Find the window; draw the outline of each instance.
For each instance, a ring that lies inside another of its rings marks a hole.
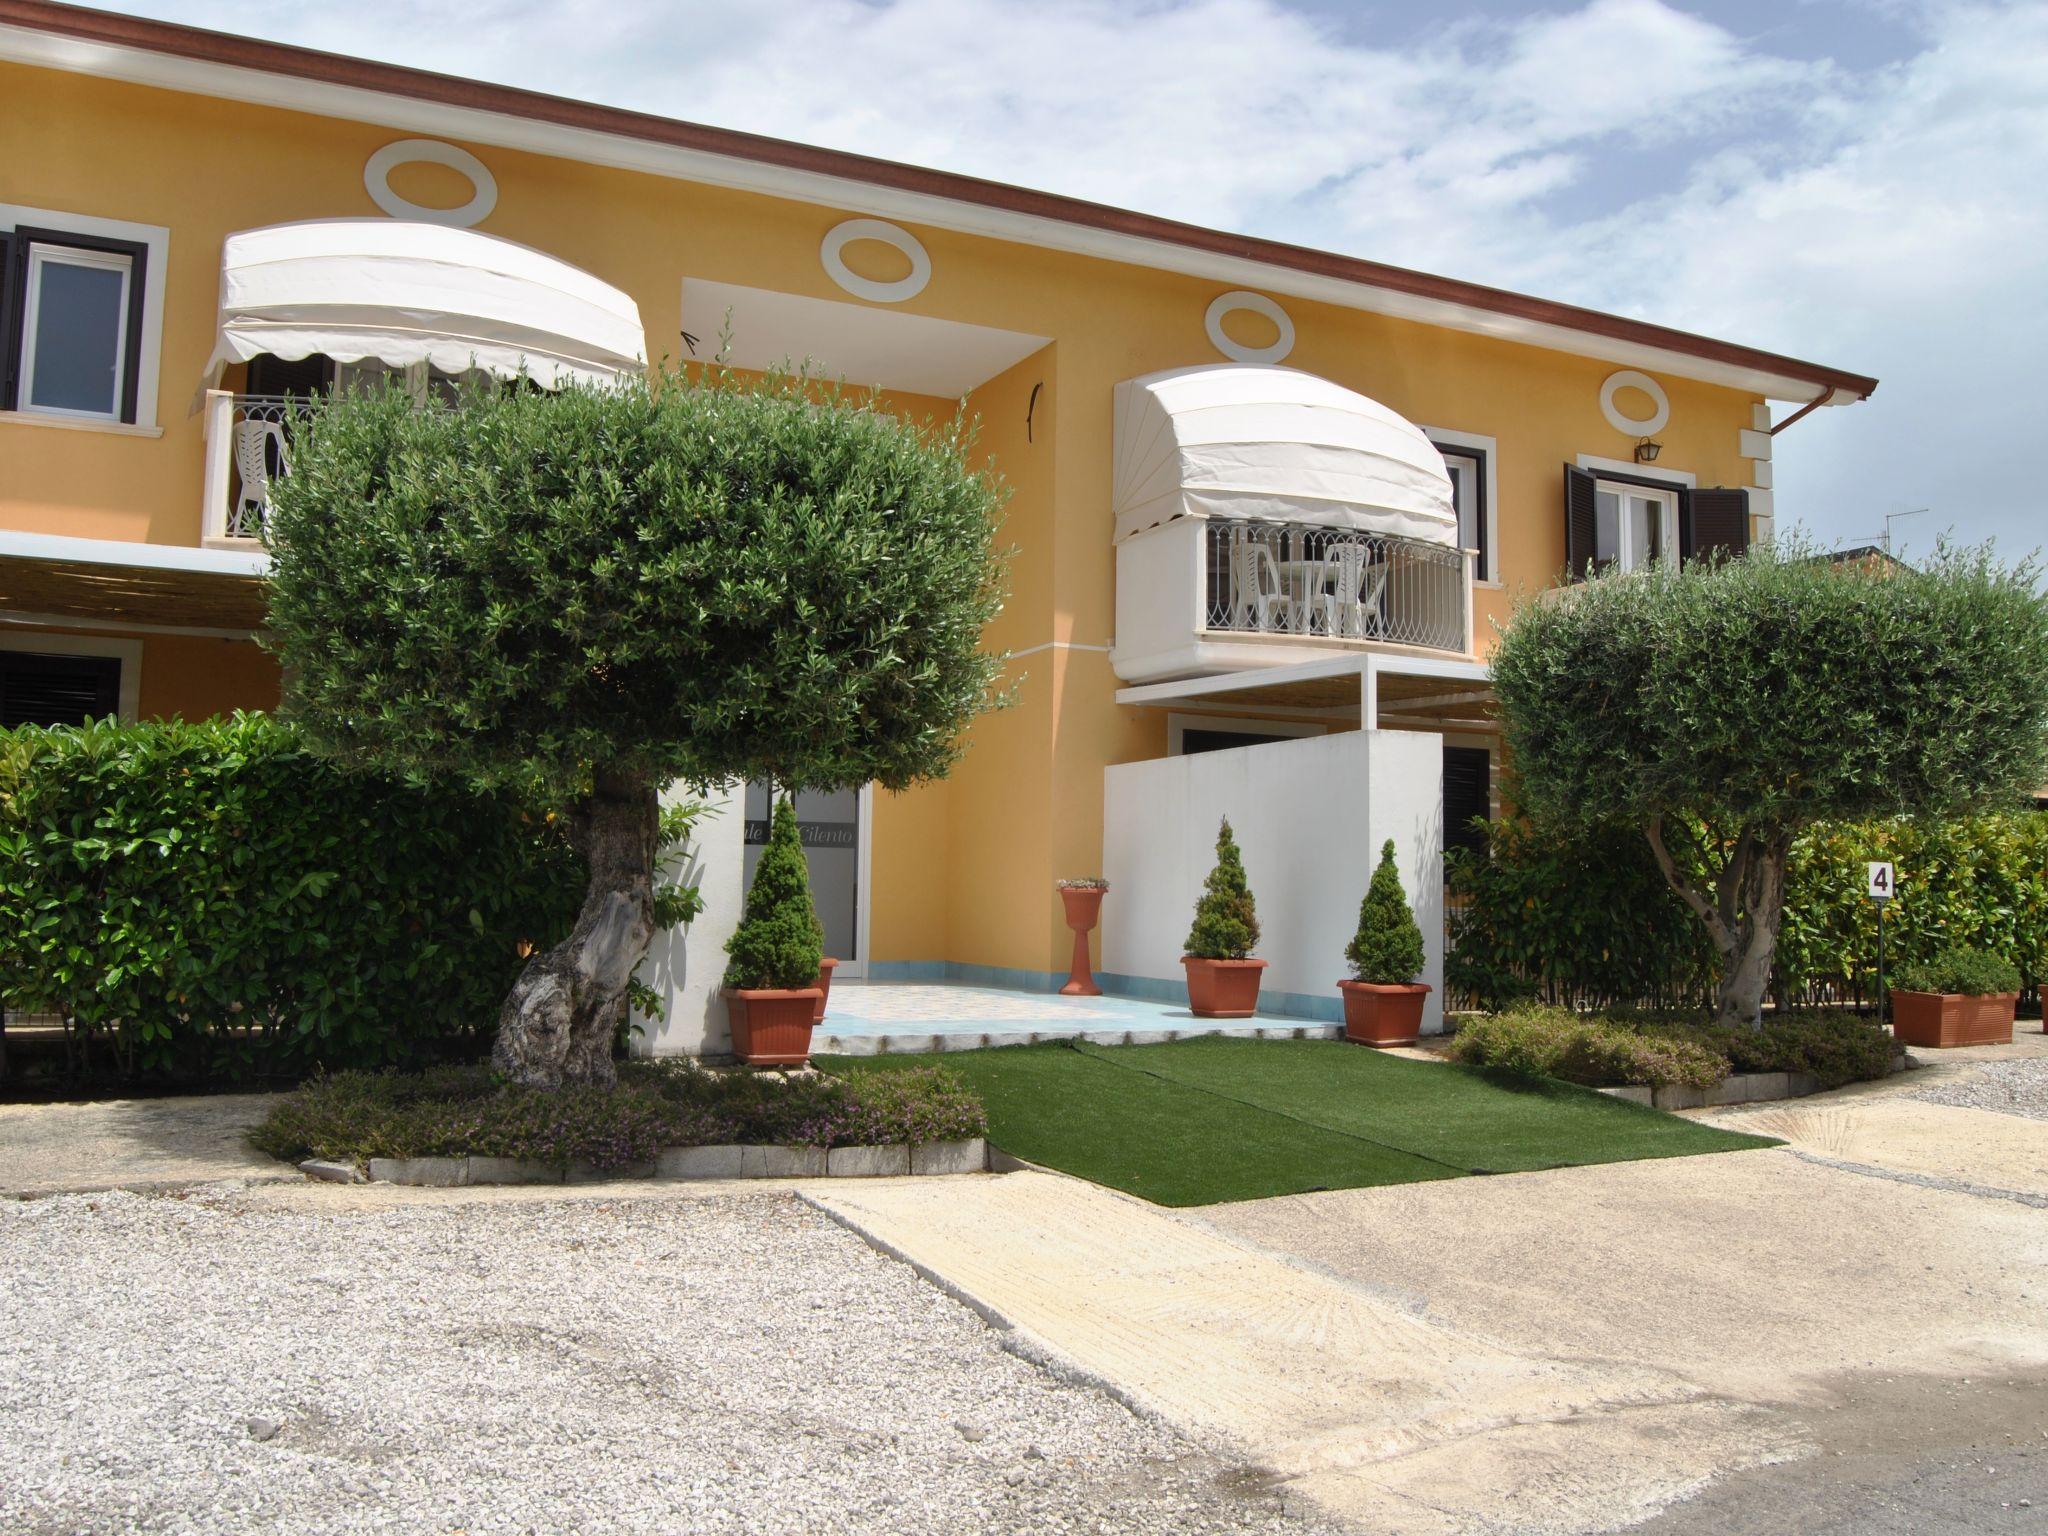
[[[118,713],[122,662],[118,657],[82,656],[0,650],[0,727],[9,729],[26,724],[46,726],[78,724]]]
[[[0,408],[130,423],[136,421],[147,247],[137,242],[21,226],[0,236],[0,335],[5,345],[4,387],[0,387]]]
[[[1326,734],[1328,728],[1319,724],[1276,720],[1224,717],[1174,713],[1168,716],[1168,756],[1175,756],[1261,745]]]
[[[1678,491],[1599,479],[1595,483],[1594,561],[1599,567],[1615,566],[1624,571],[1640,569],[1655,561],[1676,555],[1678,540]]]
[[[1482,451],[1438,445],[1452,482],[1454,504],[1457,511],[1460,547],[1478,551],[1474,564],[1474,580],[1491,580],[1485,509],[1486,456]]]
[[[1488,748],[1446,745],[1443,750],[1443,843],[1446,850],[1461,849],[1483,854],[1486,846],[1485,834],[1473,821],[1491,819],[1491,755]]]

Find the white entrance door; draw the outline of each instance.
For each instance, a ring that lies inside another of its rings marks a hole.
[[[826,794],[799,793],[794,801],[805,850],[814,905],[824,932],[824,955],[840,960],[835,978],[864,977],[867,957],[866,892],[863,886],[866,794],[862,791],[849,790]],[[746,789],[743,870],[749,889],[768,836],[772,811],[766,784],[752,783]]]

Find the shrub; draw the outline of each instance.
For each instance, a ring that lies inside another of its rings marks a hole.
[[[1621,1024],[1552,1007],[1531,1006],[1464,1022],[1453,1039],[1450,1054],[1455,1061],[1595,1086],[1626,1085],[1712,1087],[1728,1075],[1728,1062],[1702,1043],[1673,1036],[1656,1037]]]
[[[1446,855],[1453,941],[1445,961],[1447,987],[1487,1008],[1501,1008],[1528,996],[1581,1008],[1703,1006],[1712,995],[1715,961],[1702,930],[1665,883],[1642,837],[1629,831],[1566,831],[1509,819],[1489,825],[1483,853]],[[1902,875],[1899,894],[1886,908],[1886,948],[1894,968],[1965,943],[2007,955],[2020,967],[2023,993],[2034,993],[2048,963],[2048,816],[2026,810],[1944,820],[1902,818],[1830,823],[1812,828],[1793,843],[1772,991],[1781,1012],[1811,1002],[1873,995],[1878,907],[1864,895],[1863,861],[1892,859]]]
[[[1217,863],[1205,881],[1204,894],[1198,899],[1193,925],[1185,944],[1186,955],[1206,959],[1245,959],[1258,944],[1260,932],[1253,895],[1249,888],[1238,849],[1228,819],[1221,821],[1216,846]]]
[[[1885,1026],[1842,1011],[1806,1011],[1768,1015],[1760,1030],[1693,1027],[1689,1033],[1722,1053],[1737,1073],[1790,1072],[1811,1074],[1826,1088],[1887,1075],[1896,1048]]]
[[[1892,982],[1893,989],[1916,992],[1979,995],[2019,992],[2021,979],[2018,969],[2005,959],[1965,945],[1943,949],[1925,961],[1902,966]]]
[[[371,1157],[498,1155],[563,1165],[578,1159],[609,1169],[649,1160],[665,1147],[743,1143],[828,1147],[960,1140],[986,1135],[986,1115],[978,1098],[954,1075],[938,1066],[895,1073],[852,1073],[845,1079],[709,1073],[687,1062],[638,1062],[622,1065],[617,1087],[576,1086],[548,1093],[510,1083],[479,1066],[408,1074],[347,1072],[315,1079],[281,1100],[249,1137],[257,1149],[291,1162],[315,1156],[359,1164]]]
[[[1886,1029],[1844,1012],[1802,1012],[1767,1016],[1760,1030],[1700,1023],[1701,1015],[1647,1012],[1584,1016],[1561,1008],[1532,1005],[1464,1021],[1452,1042],[1450,1055],[1459,1061],[1598,1086],[1623,1085],[1712,1087],[1732,1073],[1796,1072],[1814,1075],[1823,1087],[1882,1077],[1889,1071],[1894,1046]]]
[[[195,723],[99,724],[0,733],[0,997],[10,1009],[58,1014],[66,1021],[73,1076],[232,1081],[342,1067],[416,1064],[480,1051],[527,947],[548,945],[566,932],[580,896],[579,865],[558,823],[513,792],[480,793],[343,770],[306,750],[296,732],[260,714]]]
[[[1425,965],[1424,943],[1396,869],[1394,841],[1388,839],[1360,908],[1358,928],[1346,951],[1357,981],[1385,985],[1411,983]]]
[[[771,830],[747,895],[742,920],[726,944],[730,960],[723,980],[727,988],[793,989],[814,986],[821,967],[822,933],[809,890],[807,865],[792,800],[785,796],[776,805]]]

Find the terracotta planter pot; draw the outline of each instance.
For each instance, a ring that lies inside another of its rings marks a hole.
[[[1065,919],[1074,936],[1069,979],[1059,990],[1061,995],[1077,996],[1099,996],[1102,990],[1093,980],[1087,937],[1097,923],[1106,888],[1061,887],[1060,892],[1065,910]]]
[[[1431,989],[1427,984],[1375,984],[1346,979],[1338,983],[1343,996],[1347,1040],[1377,1046],[1407,1045],[1419,1038],[1424,1001]]]
[[[1893,990],[1891,996],[1894,1037],[1903,1044],[1934,1048],[2011,1042],[2017,993],[1973,995],[1928,993]]]
[[[820,969],[816,983],[819,995],[813,1016],[814,1022],[822,1021],[825,1016],[833,974],[839,961],[833,958],[823,958],[820,963]]]
[[[797,1066],[808,1061],[816,1010],[822,998],[818,988],[795,989],[724,989],[735,1053],[743,1063],[756,1066]]]
[[[1262,971],[1269,963],[1262,959],[1211,959],[1184,955],[1183,964],[1186,975],[1191,1013],[1204,1018],[1245,1018],[1255,1015]]]

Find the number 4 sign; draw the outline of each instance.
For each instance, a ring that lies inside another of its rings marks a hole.
[[[1873,899],[1885,902],[1895,896],[1895,877],[1893,864],[1889,862],[1868,862],[1867,867],[1867,894]]]

